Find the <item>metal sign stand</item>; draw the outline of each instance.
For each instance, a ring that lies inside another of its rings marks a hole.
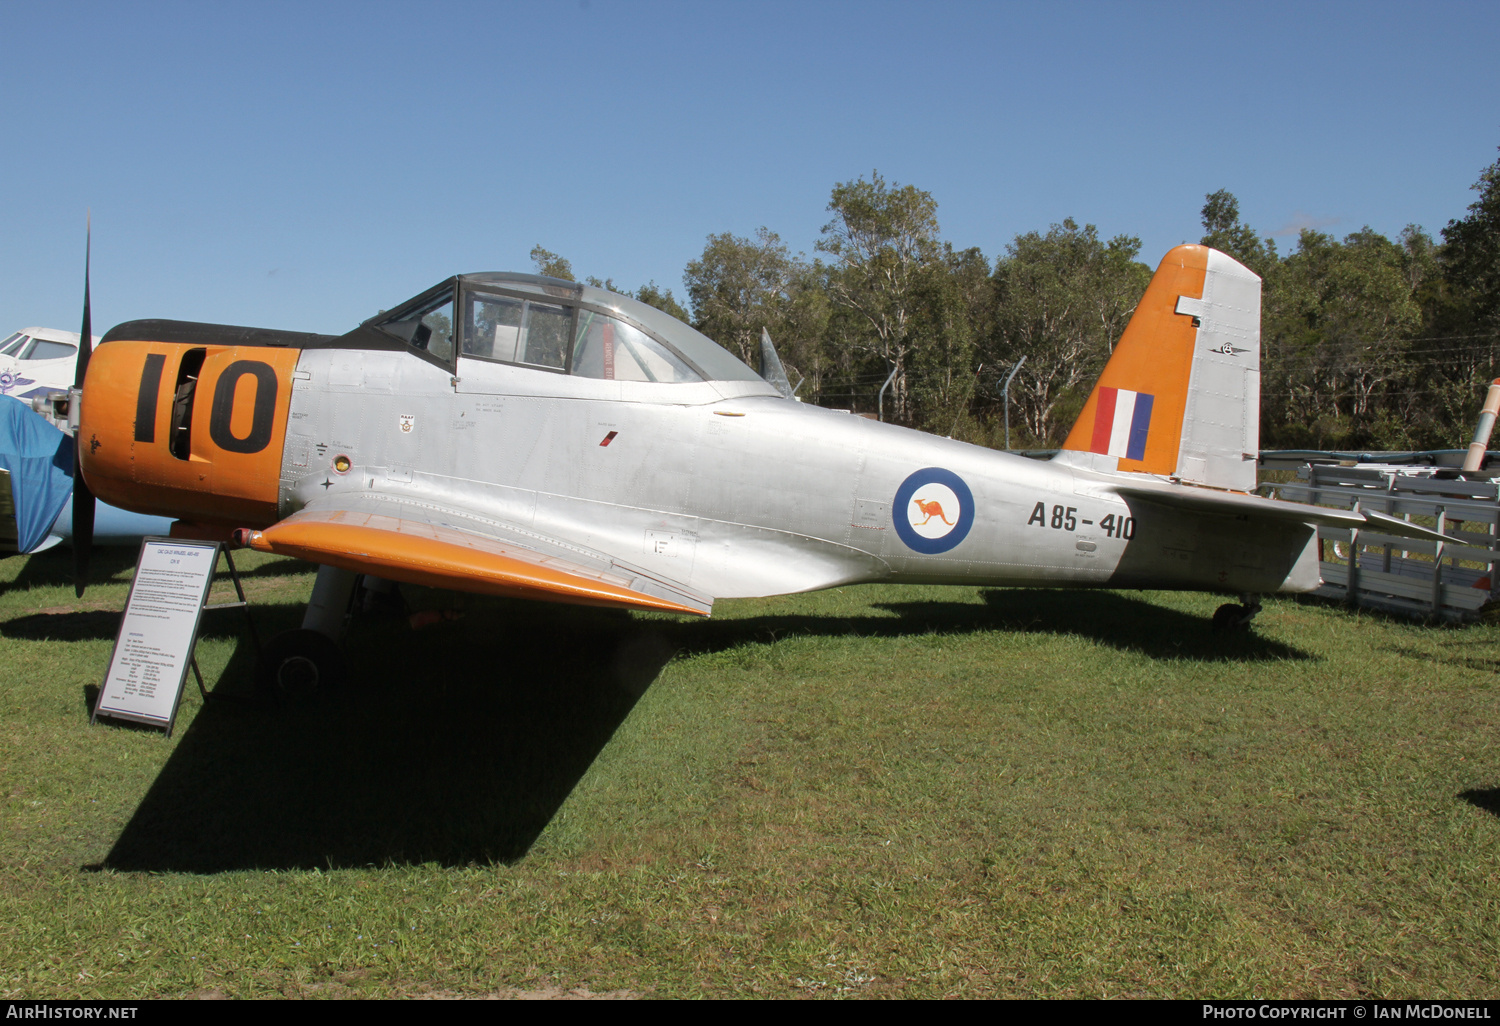
[[[238,600],[203,605],[202,612],[221,609],[240,608],[244,609],[246,623],[255,653],[260,651],[260,642],[240,580],[229,549],[221,546],[220,551],[226,563]],[[190,662],[200,693],[206,703],[212,695],[206,689],[196,659],[196,633],[195,631],[193,652]]]
[[[252,642],[258,647],[258,637],[232,556],[220,543],[156,537],[145,538],[108,668],[90,723],[102,716],[164,727],[167,737],[171,737],[189,667],[206,702],[209,696],[196,660],[196,642],[203,612],[214,609],[244,608]],[[208,604],[220,553],[226,561],[237,600]],[[177,679],[170,693],[160,685],[169,684],[173,670]]]

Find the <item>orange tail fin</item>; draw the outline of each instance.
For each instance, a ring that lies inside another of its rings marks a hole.
[[[1259,425],[1260,278],[1226,254],[1195,244],[1173,248],[1162,261],[1062,449],[1094,455],[1094,466],[1116,460],[1113,469],[1176,477],[1185,482],[1246,491],[1254,489]]]

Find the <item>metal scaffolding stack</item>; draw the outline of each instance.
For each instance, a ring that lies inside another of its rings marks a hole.
[[[1453,542],[1422,541],[1385,535],[1369,530],[1325,528],[1319,529],[1322,586],[1315,594],[1368,606],[1425,617],[1453,620],[1475,619],[1484,605],[1500,594],[1500,486],[1494,478],[1472,472],[1461,477],[1452,470],[1407,465],[1365,464],[1354,466],[1308,464],[1297,471],[1298,482],[1274,486],[1284,499],[1347,509],[1372,510],[1411,520],[1447,535]]]

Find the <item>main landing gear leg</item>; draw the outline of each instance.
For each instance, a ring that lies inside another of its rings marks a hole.
[[[355,572],[325,565],[319,568],[315,585],[302,624],[302,629],[319,632],[335,642],[341,639],[347,614],[357,577]]]
[[[1213,617],[1212,626],[1215,631],[1240,631],[1247,630],[1251,621],[1263,609],[1258,596],[1248,593],[1241,596],[1242,604],[1224,604],[1217,609]]]
[[[346,677],[345,659],[337,643],[342,634],[357,575],[353,572],[329,566],[321,566],[301,628],[283,632],[270,639],[261,650],[258,671],[258,683],[264,691],[277,700],[297,699],[339,691]]]
[[[411,616],[411,611],[407,606],[396,582],[366,574],[361,576],[356,592],[355,607],[363,614],[406,616]]]

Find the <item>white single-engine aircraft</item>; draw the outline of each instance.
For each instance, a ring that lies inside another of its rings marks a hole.
[[[303,627],[270,641],[262,669],[278,682],[297,673],[339,675],[338,636],[357,574],[500,596],[708,615],[716,598],[767,596],[862,582],[1212,590],[1246,596],[1215,620],[1248,621],[1259,593],[1308,591],[1319,584],[1316,525],[1379,526],[1384,533],[1430,537],[1433,533],[1387,516],[1280,502],[1257,496],[1260,279],[1228,255],[1190,244],[1167,253],[1058,456],[1042,462],[795,402],[770,344],[764,378],[697,331],[656,309],[600,289],[527,274],[460,274],[339,337],[163,320],[136,320],[112,328],[89,359],[75,416],[83,481],[101,499],[130,510],[173,518],[176,535],[225,540],[322,564]]]
[[[39,327],[30,327],[17,332],[0,342],[0,394],[27,401],[52,391],[66,391],[73,382],[79,349],[80,334]],[[90,343],[95,344],[102,340],[93,335]]]

